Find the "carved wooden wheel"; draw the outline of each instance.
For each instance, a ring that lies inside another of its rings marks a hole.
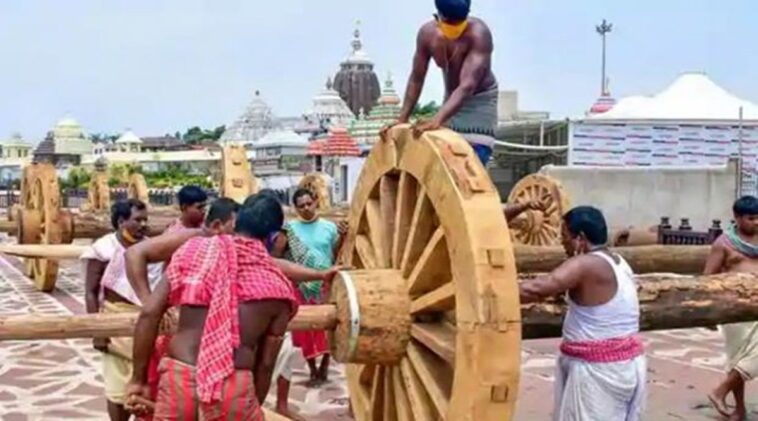
[[[88,189],[88,199],[86,203],[83,207],[83,210],[102,211],[110,209],[110,189],[108,183],[108,176],[106,172],[99,171],[95,171],[92,176]]]
[[[514,241],[519,244],[539,246],[546,246],[559,245],[561,237],[562,215],[570,209],[570,202],[568,196],[559,181],[551,177],[541,174],[533,174],[521,179],[513,188],[508,199],[509,204],[525,203],[534,200],[542,201],[546,208],[545,212],[530,210],[509,222]]]
[[[149,194],[147,184],[145,179],[143,175],[139,173],[134,173],[130,175],[127,193],[127,197],[131,199],[137,199],[141,201],[146,204],[150,203],[149,202]]]
[[[303,177],[299,184],[299,187],[307,189],[314,193],[317,197],[317,208],[322,211],[326,211],[331,209],[331,197],[326,179],[324,175],[320,173],[310,173]]]
[[[257,179],[253,176],[248,158],[246,149],[242,146],[232,145],[234,146],[225,146],[222,151],[220,193],[221,197],[227,197],[241,203],[251,194],[257,193],[258,189],[258,184]]]
[[[496,189],[467,142],[452,131],[444,130],[425,134],[414,140],[408,126],[398,126],[391,131],[387,141],[376,145],[364,165],[352,202],[349,219],[350,228],[341,260],[357,269],[383,277],[387,289],[399,281],[407,302],[405,309],[381,307],[390,299],[379,300],[375,307],[360,305],[360,314],[383,311],[387,317],[396,317],[394,335],[373,338],[384,352],[371,358],[372,364],[346,366],[353,412],[357,420],[508,420],[512,418],[519,382],[521,333],[519,299],[513,250]],[[332,341],[337,360],[353,360],[344,356],[365,351],[362,341]],[[341,329],[357,330],[366,335],[373,334],[358,319],[340,325],[333,335],[344,335]],[[351,294],[371,294],[367,291],[332,290],[332,301]]]
[[[36,164],[37,168],[24,175],[28,174],[32,177],[26,180],[29,190],[23,208],[18,211],[18,239],[20,244],[59,244],[71,242],[73,230],[71,215],[60,211],[60,192],[55,168],[49,164]],[[58,269],[58,262],[54,260],[29,258],[25,262],[26,274],[35,281],[36,286],[42,291],[49,292],[54,288]]]

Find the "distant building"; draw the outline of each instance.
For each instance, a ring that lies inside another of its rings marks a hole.
[[[161,136],[157,137],[142,137],[142,151],[147,152],[152,152],[175,151],[188,149],[186,145],[181,140],[171,136]]]
[[[356,27],[352,44],[352,52],[345,61],[340,64],[340,69],[334,77],[334,88],[339,92],[340,96],[347,104],[356,117],[363,109],[366,114],[370,112],[380,95],[380,86],[378,78],[374,71],[374,65],[364,50],[360,35],[360,30]]]
[[[53,164],[60,169],[66,169],[71,166],[80,164],[83,155],[91,154],[93,149],[93,143],[77,121],[72,118],[65,118],[60,120],[52,130],[48,132],[45,138],[38,146],[34,152],[34,159],[38,161],[49,162]]]
[[[223,144],[229,143],[245,145],[247,147],[251,147],[258,140],[279,126],[276,118],[271,108],[261,96],[259,91],[256,90],[253,98],[244,112],[235,122],[228,126],[226,130],[221,137],[219,142]]]
[[[388,75],[382,94],[377,103],[368,115],[362,112],[359,117],[350,124],[349,129],[351,135],[359,145],[363,151],[368,151],[379,138],[379,134],[382,128],[387,125],[397,121],[401,111],[401,101],[394,88],[391,75]]]
[[[142,147],[143,141],[130,130],[126,130],[115,142],[116,150],[120,152],[126,152],[139,153],[142,151]]]
[[[7,182],[20,179],[23,166],[31,162],[32,154],[32,146],[22,138],[20,134],[14,133],[9,140],[0,141],[0,184],[6,185]]]
[[[322,128],[327,129],[332,126],[337,126],[346,127],[355,117],[351,110],[335,89],[334,91],[332,82],[330,77],[326,83],[325,89],[313,98],[311,110],[306,115],[309,120],[315,122]]]

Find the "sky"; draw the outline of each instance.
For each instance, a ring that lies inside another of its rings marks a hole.
[[[434,12],[433,0],[107,0],[1,0],[0,7],[0,139],[16,132],[35,142],[63,116],[75,117],[90,133],[117,133],[129,128],[142,137],[174,133],[195,125],[208,128],[233,122],[245,108],[255,90],[259,90],[278,116],[297,116],[309,109],[312,100],[349,52],[356,20],[360,20],[364,46],[382,81],[390,71],[401,95],[410,69],[416,31]],[[472,0],[472,14],[487,21],[495,37],[493,68],[502,89],[518,90],[521,110],[548,111],[556,118],[581,116],[600,93],[600,39],[593,28],[605,18],[614,24],[608,39],[608,73],[614,97],[658,93],[684,71],[703,71],[729,91],[757,103],[758,33],[754,0],[666,0],[609,1],[605,0]],[[422,101],[442,99],[442,85],[439,70],[431,68]]]

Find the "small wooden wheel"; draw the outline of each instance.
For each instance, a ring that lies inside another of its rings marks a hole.
[[[351,364],[346,367],[352,407],[357,420],[511,420],[519,382],[521,332],[519,298],[513,249],[497,191],[468,143],[453,131],[445,130],[427,133],[415,140],[407,124],[392,129],[387,140],[376,144],[363,167],[350,210],[350,229],[341,258],[344,263],[364,272],[384,273],[389,286],[398,278],[406,286],[402,289],[408,296],[410,320],[407,325],[406,340],[399,356],[385,355],[383,363],[363,365]],[[337,355],[346,352],[337,348],[332,350]],[[361,350],[361,342],[353,347]]]
[[[23,207],[18,214],[18,239],[21,244],[60,244],[71,241],[73,228],[71,218],[60,210],[60,192],[55,168],[49,164],[36,164],[37,168],[29,173],[32,177],[28,181],[28,194]],[[32,278],[39,289],[46,292],[52,291],[55,285],[58,269],[58,262],[54,260],[40,259],[26,259],[25,263],[27,275]]]
[[[525,203],[534,200],[542,201],[547,209],[543,212],[530,210],[509,222],[514,241],[519,244],[538,246],[560,245],[562,220],[563,214],[570,209],[570,202],[568,196],[559,181],[551,177],[541,174],[533,174],[521,179],[513,188],[508,199],[509,204]]]
[[[134,173],[130,175],[127,193],[127,197],[130,199],[137,199],[146,204],[149,204],[149,195],[148,191],[147,184],[143,175],[139,173]]]
[[[298,187],[307,189],[314,193],[317,197],[317,208],[322,211],[326,211],[331,209],[331,197],[328,185],[324,175],[320,173],[311,173],[304,176],[301,180]]]

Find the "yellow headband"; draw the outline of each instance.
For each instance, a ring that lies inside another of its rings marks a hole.
[[[444,37],[450,40],[455,40],[461,37],[467,28],[468,24],[468,20],[465,20],[459,23],[455,24],[450,24],[445,22],[440,19],[438,22],[438,26]]]

